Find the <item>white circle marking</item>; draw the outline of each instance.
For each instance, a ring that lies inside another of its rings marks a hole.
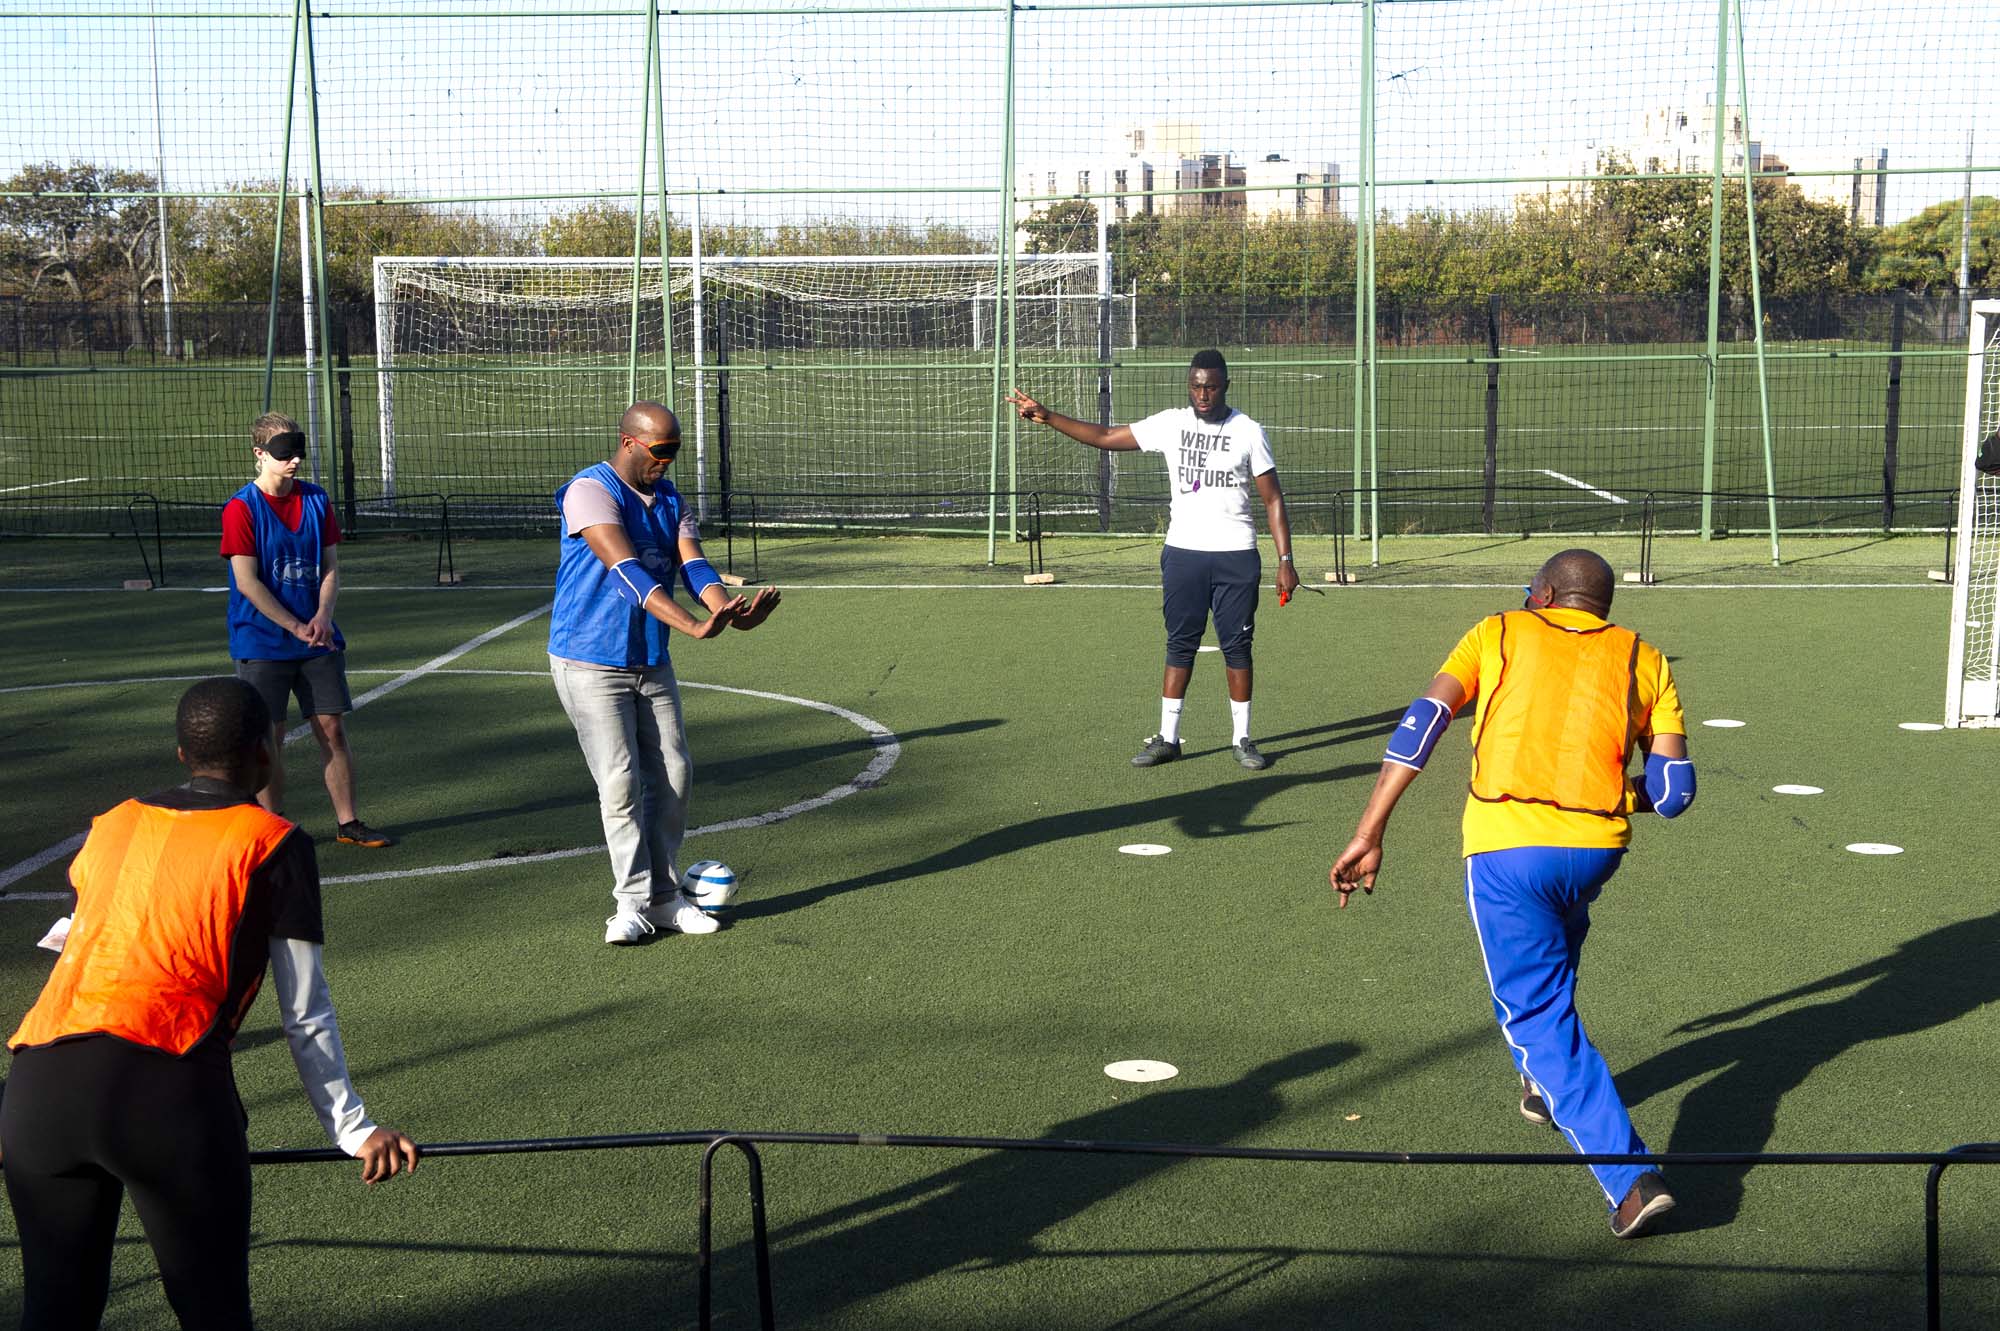
[[[1118,847],[1120,853],[1135,856],[1160,856],[1170,854],[1172,849],[1168,846],[1154,843],[1132,843]]]
[[[1855,854],[1875,856],[1891,856],[1903,853],[1904,848],[1886,843],[1858,842],[1847,845],[1845,849]]]

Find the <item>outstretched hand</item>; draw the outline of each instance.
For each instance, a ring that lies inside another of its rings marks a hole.
[[[739,630],[750,630],[761,624],[779,604],[781,598],[778,590],[775,586],[760,588],[748,602],[744,611],[732,620],[731,626]]]
[[[708,618],[695,624],[688,632],[689,636],[699,639],[706,639],[714,636],[741,616],[746,610],[749,604],[741,595],[732,597],[714,610]]]
[[[1021,419],[1038,424],[1048,424],[1050,413],[1044,406],[1018,389],[1008,392],[1008,400],[1014,404]]]
[[[1358,889],[1371,896],[1384,857],[1380,840],[1357,833],[1333,864],[1329,877],[1332,886],[1339,896],[1339,908],[1344,910],[1352,893]]]

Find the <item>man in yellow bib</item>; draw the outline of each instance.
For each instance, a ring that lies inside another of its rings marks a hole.
[[[1584,1031],[1573,1002],[1581,947],[1589,927],[1589,907],[1617,868],[1630,842],[1629,813],[1649,810],[1672,819],[1692,804],[1696,787],[1677,690],[1663,654],[1607,619],[1616,582],[1609,564],[1589,550],[1573,549],[1554,555],[1535,575],[1522,610],[1487,617],[1464,636],[1398,725],[1356,833],[1329,873],[1343,909],[1355,888],[1371,894],[1383,859],[1383,837],[1396,802],[1423,768],[1454,713],[1474,698],[1472,775],[1463,820],[1466,895],[1498,1019],[1522,1080],[1521,1114],[1534,1123],[1555,1125],[1580,1153],[1646,1154],[1603,1059]],[[1637,1238],[1675,1205],[1659,1173],[1637,1165],[1590,1167],[1605,1195],[1615,1237]],[[1626,776],[1634,746],[1647,754],[1642,777]]]

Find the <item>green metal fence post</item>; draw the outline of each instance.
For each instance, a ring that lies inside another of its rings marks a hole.
[[[658,0],[649,0],[649,55],[654,115],[657,194],[656,208],[659,234],[664,386],[663,404],[670,410],[676,410],[675,365],[672,338],[670,241],[670,216],[668,207],[663,54]]]
[[[1719,357],[1719,317],[1721,270],[1721,240],[1723,216],[1723,178],[1730,0],[1718,0],[1718,29],[1715,56],[1715,83],[1711,130],[1713,140],[1709,258],[1710,273],[1707,318],[1707,382],[1704,409],[1703,448],[1703,472],[1700,537],[1704,542],[1713,539],[1713,503],[1720,366]]]
[[[644,217],[647,192],[647,133],[652,105],[651,87],[654,70],[655,47],[651,37],[657,26],[657,0],[650,0],[647,12],[648,35],[644,43],[645,53],[642,77],[642,117],[639,132],[639,159],[638,181],[634,199],[634,228],[630,326],[628,354],[628,387],[626,397],[628,404],[638,398],[637,383],[643,262]]]
[[[1367,0],[1364,35],[1365,111],[1363,117],[1366,138],[1364,189],[1367,200],[1366,226],[1367,230],[1365,295],[1366,299],[1367,353],[1366,358],[1370,559],[1371,565],[1379,565],[1381,540],[1378,434],[1378,384],[1379,366],[1377,325],[1378,303],[1375,233],[1377,216],[1376,151],[1378,132],[1375,92],[1376,68],[1376,0]]]
[[[1374,136],[1374,0],[1363,0],[1360,12],[1362,24],[1358,164],[1355,229],[1355,332],[1352,488],[1359,494],[1366,478],[1364,426],[1368,413],[1369,394],[1367,380],[1372,361],[1372,296],[1368,250],[1372,244],[1372,199],[1370,193],[1370,152]],[[1363,533],[1362,506],[1356,503],[1353,516],[1353,535],[1358,539]]]
[[[1002,339],[1011,339],[1012,327],[1004,334],[1001,329],[1001,302],[1009,293],[1014,242],[1014,154],[1015,30],[1017,5],[1011,0],[1005,6],[1006,17],[1003,96],[1003,182],[1000,191],[1000,211],[996,247],[996,270],[992,404],[989,455],[989,504],[987,546],[988,564],[997,562],[997,493],[1001,420],[1005,404],[1003,383],[1015,362]],[[1010,458],[1014,452],[1018,428],[1011,420],[1008,429]],[[1007,307],[1011,317],[1012,301],[1008,298]]]
[[[314,250],[313,269],[320,296],[317,308],[321,354],[323,360],[331,350],[330,288],[327,277],[323,218],[325,193],[317,103],[316,59],[310,10],[302,3],[301,8],[307,89],[308,132],[311,174],[310,210]],[[333,374],[321,373],[319,386],[322,402],[321,418],[330,432],[337,420]],[[330,488],[339,492],[335,497],[343,506],[343,517],[351,530],[355,525],[355,498],[350,484],[334,483]]]
[[[1766,478],[1772,564],[1777,567],[1781,562],[1779,529],[1775,497],[1775,478],[1759,263],[1753,177],[1749,157],[1750,129],[1747,76],[1741,0],[1733,0],[1736,34],[1736,65],[1739,90],[1739,112],[1743,123],[1746,226],[1753,309],[1763,455]]]
[[[262,395],[262,411],[272,411],[277,319],[282,271],[283,239],[286,222],[285,212],[296,88],[300,33],[304,22],[305,0],[297,0],[295,7],[283,135],[274,228],[274,236]]]

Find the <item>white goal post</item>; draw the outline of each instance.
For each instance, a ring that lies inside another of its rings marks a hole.
[[[1949,727],[1991,727],[2000,724],[2000,611],[2000,493],[2000,473],[1983,474],[1976,465],[1984,441],[2000,431],[2000,301],[1983,301],[1973,304],[1967,372],[1964,428],[1957,508],[1958,539],[1954,559],[1945,721]]]
[[[739,447],[738,489],[801,490],[824,484],[861,490],[986,489],[995,332],[1008,329],[997,255],[676,256],[668,265],[676,373],[692,394],[693,496],[706,518],[708,465],[722,413],[705,411],[719,372],[739,365],[730,394],[738,441],[755,440],[754,458]],[[381,257],[374,262],[381,495],[392,507],[399,492],[482,488],[467,477],[486,458],[500,480],[523,490],[551,488],[572,473],[583,439],[594,445],[622,409],[633,328],[639,328],[641,384],[660,394],[662,265],[656,257],[640,264],[638,324],[633,319],[634,272],[630,258]],[[1091,383],[1071,400],[1095,400],[1098,348],[1137,345],[1136,296],[1114,292],[1099,252],[1015,256],[1013,315],[1017,354],[1024,360],[1075,361]],[[923,406],[906,442],[838,407],[837,392],[874,363],[885,367],[879,386]]]

